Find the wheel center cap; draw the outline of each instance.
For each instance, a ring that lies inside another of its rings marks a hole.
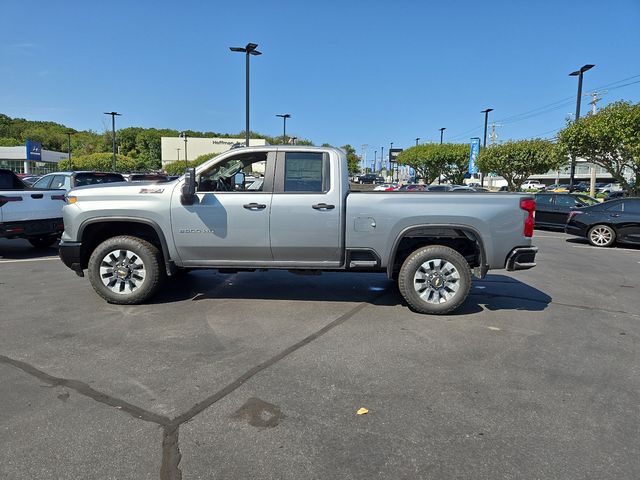
[[[126,278],[129,272],[128,269],[124,268],[118,268],[116,272],[119,278]]]
[[[441,288],[444,282],[443,281],[441,277],[436,277],[433,281],[433,286],[436,288]]]

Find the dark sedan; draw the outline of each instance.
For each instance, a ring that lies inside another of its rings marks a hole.
[[[536,199],[535,222],[536,227],[556,228],[563,229],[567,220],[567,218],[572,209],[598,204],[598,200],[583,194],[567,193],[556,193],[547,192],[536,194]]]
[[[592,245],[602,247],[608,247],[617,242],[640,245],[640,197],[626,197],[572,211],[569,215],[565,228],[566,233],[587,238]]]

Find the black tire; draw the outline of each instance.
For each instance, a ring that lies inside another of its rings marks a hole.
[[[412,309],[420,313],[441,315],[451,312],[460,306],[467,298],[471,285],[471,273],[469,265],[463,256],[451,248],[439,245],[431,245],[419,249],[410,254],[403,263],[398,276],[398,286],[402,295]]]
[[[591,245],[598,247],[610,247],[615,243],[616,239],[616,234],[615,230],[611,227],[607,225],[602,224],[598,224],[590,228],[587,234],[587,238]]]
[[[57,241],[58,237],[56,236],[45,236],[41,237],[32,237],[27,239],[32,246],[38,249],[45,249],[50,247]]]
[[[88,265],[88,277],[95,291],[109,303],[126,305],[143,303],[157,292],[166,278],[166,274],[162,255],[156,247],[147,241],[136,237],[128,236],[117,236],[106,240],[97,246],[91,255]]]

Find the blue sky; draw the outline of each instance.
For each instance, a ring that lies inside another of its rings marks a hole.
[[[470,136],[482,136],[483,108],[494,108],[489,120],[498,122],[498,141],[536,136],[552,136],[574,110],[577,80],[567,74],[589,62],[597,66],[585,74],[584,92],[613,83],[598,106],[620,99],[640,102],[640,0],[582,1],[393,1],[252,1],[236,2],[194,1],[118,1],[98,2],[2,0],[3,29],[0,33],[0,112],[16,117],[56,121],[77,129],[102,130],[111,126],[103,111],[119,110],[118,127],[134,126],[238,132],[244,128],[244,57],[227,48],[256,42],[264,55],[251,59],[251,130],[273,135],[282,134],[282,120],[275,114],[291,113],[286,132],[321,143],[367,145],[370,159],[381,146],[409,147],[420,137],[422,142],[439,140],[438,128],[446,126],[445,139],[466,142]],[[528,117],[511,117],[563,100]],[[585,99],[581,111],[589,109]]]

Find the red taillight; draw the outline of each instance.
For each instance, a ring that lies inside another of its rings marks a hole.
[[[524,223],[524,237],[532,237],[534,232],[534,218],[535,208],[536,204],[534,199],[520,199],[520,208],[524,210],[528,213]]]

